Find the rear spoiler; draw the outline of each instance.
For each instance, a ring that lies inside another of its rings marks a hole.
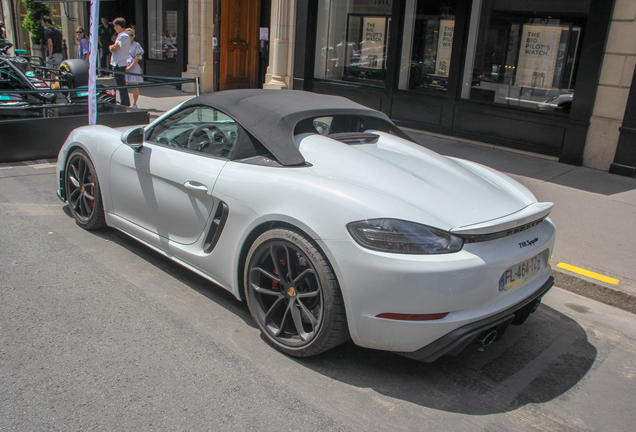
[[[470,241],[470,237],[475,241],[482,241],[495,238],[503,237],[523,231],[539,224],[549,215],[554,204],[550,202],[545,202],[541,203],[533,203],[522,209],[516,212],[503,217],[488,221],[466,226],[451,229],[450,232],[457,235],[465,237]]]

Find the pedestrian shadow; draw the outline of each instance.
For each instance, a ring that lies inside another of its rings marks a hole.
[[[515,410],[528,404],[545,403],[562,395],[575,386],[589,371],[596,359],[597,350],[588,340],[585,332],[576,321],[545,305],[541,306],[522,326],[512,326],[500,341],[485,348],[472,345],[455,357],[444,357],[431,364],[414,361],[392,353],[360,348],[350,342],[318,356],[305,359],[294,359],[297,363],[332,379],[363,389],[371,389],[382,395],[437,410],[470,415],[489,415]]]

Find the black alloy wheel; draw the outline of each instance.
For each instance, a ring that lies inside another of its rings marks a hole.
[[[246,297],[251,314],[266,338],[276,348],[288,354],[299,357],[311,356],[332,348],[347,340],[349,336],[343,299],[335,276],[323,255],[314,244],[298,233],[285,229],[273,229],[262,234],[252,246],[248,254],[245,275]]]
[[[84,151],[77,150],[73,152],[68,160],[65,176],[65,183],[66,195],[70,210],[78,225],[85,229],[98,229],[105,226],[105,220],[99,183],[95,168],[90,159]]]

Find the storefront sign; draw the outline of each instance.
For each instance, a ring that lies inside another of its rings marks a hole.
[[[515,85],[520,87],[543,88],[552,88],[562,30],[561,26],[524,25],[521,37],[521,46],[517,68],[517,72]]]
[[[361,42],[362,60],[364,66],[369,68],[382,69],[383,67],[384,46],[386,31],[386,25],[387,21],[385,17],[364,17],[363,22],[363,38]]]
[[[351,12],[355,13],[364,14],[383,14],[390,15],[392,11],[392,0],[357,0],[351,3],[353,3]]]
[[[445,76],[449,76],[449,69],[451,58],[453,40],[454,30],[454,20],[449,20],[441,19],[438,36],[437,54],[436,61],[435,74]]]

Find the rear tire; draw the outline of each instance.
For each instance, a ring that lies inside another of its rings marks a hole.
[[[102,228],[106,225],[101,194],[101,190],[95,168],[87,154],[81,150],[76,150],[70,154],[67,164],[65,174],[65,186],[66,196],[70,210],[78,225],[83,228],[89,230]]]
[[[268,342],[280,351],[295,357],[306,357],[318,354],[333,348],[349,339],[349,335],[343,298],[336,278],[324,255],[315,244],[297,232],[287,229],[272,229],[258,237],[248,252],[244,277],[247,303],[254,319]]]

